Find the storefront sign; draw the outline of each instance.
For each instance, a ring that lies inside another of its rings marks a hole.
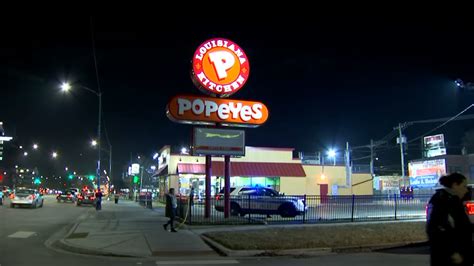
[[[219,156],[224,155],[241,156],[245,156],[245,131],[243,130],[218,129],[212,128],[194,128],[193,145],[193,155],[215,155]]]
[[[219,97],[227,97],[233,94],[242,88],[248,79],[250,71],[248,58],[242,49],[236,44],[229,40],[221,38],[214,38],[206,41],[199,46],[194,55],[192,63],[192,78],[194,82],[200,90],[209,95]]]
[[[167,107],[167,115],[172,121],[180,123],[211,125],[233,126],[252,127],[256,127],[264,123],[268,118],[269,113],[267,108],[264,104],[259,102],[236,100],[183,95],[172,98]]]

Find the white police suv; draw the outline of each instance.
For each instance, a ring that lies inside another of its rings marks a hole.
[[[272,188],[262,187],[241,186],[239,187],[230,187],[230,203],[231,215],[237,215],[244,216],[247,214],[264,214],[269,215],[274,214],[278,214],[283,217],[294,217],[298,215],[302,215],[307,209],[302,198],[291,196],[284,196]],[[216,195],[215,202],[215,210],[223,212],[224,210],[224,190],[222,190]]]

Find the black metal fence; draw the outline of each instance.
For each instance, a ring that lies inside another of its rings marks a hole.
[[[198,225],[203,224],[265,224],[288,223],[307,223],[350,222],[384,220],[401,220],[426,218],[426,205],[431,195],[416,195],[409,197],[401,197],[397,194],[389,195],[357,196],[316,196],[312,195],[267,197],[246,195],[231,198],[231,214],[228,218],[224,217],[223,207],[224,199],[211,198],[211,211],[209,217],[205,217],[205,210],[204,201],[196,201],[191,204],[187,197],[179,198],[178,216],[188,224]]]

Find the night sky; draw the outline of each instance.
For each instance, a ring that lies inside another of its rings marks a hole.
[[[163,145],[190,145],[191,126],[173,123],[165,115],[166,104],[171,97],[180,93],[202,95],[190,79],[191,60],[195,50],[205,40],[215,37],[229,38],[244,49],[250,61],[250,77],[244,88],[229,98],[261,101],[269,108],[270,116],[266,124],[258,128],[246,130],[248,146],[290,147],[302,152],[314,152],[332,147],[342,148],[347,140],[355,147],[385,137],[400,122],[453,116],[473,102],[474,95],[460,90],[453,83],[456,78],[474,82],[473,24],[460,18],[425,19],[398,21],[371,19],[340,18],[300,19],[296,17],[281,17],[270,20],[262,19],[229,24],[197,21],[190,18],[163,19],[127,16],[111,18],[98,16],[93,19],[100,86],[103,92],[104,123],[114,149],[114,169],[118,173],[130,158],[130,153],[151,157]],[[44,173],[50,171],[48,157],[53,148],[61,154],[61,161],[54,164],[74,165],[82,171],[93,171],[96,152],[88,146],[97,129],[97,96],[78,89],[67,95],[60,93],[59,84],[66,80],[97,90],[91,38],[90,17],[50,17],[37,20],[19,19],[11,21],[3,33],[3,40],[0,44],[1,100],[0,121],[4,122],[7,135],[14,135],[18,145],[31,146],[34,141],[41,145],[38,154],[21,163],[42,165]],[[454,153],[465,131],[471,128],[472,120],[452,124],[434,133],[444,133]],[[440,123],[409,127],[405,132],[409,140],[419,136]],[[399,163],[388,151],[398,151],[387,147],[377,154],[382,164],[395,165]],[[418,141],[408,155],[415,159],[420,154]],[[393,137],[388,144],[396,146]]]

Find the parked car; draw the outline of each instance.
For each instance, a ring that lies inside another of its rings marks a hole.
[[[283,217],[294,217],[298,215],[302,215],[307,209],[302,199],[294,196],[285,196],[271,188],[244,186],[239,187],[230,187],[230,207],[231,215],[238,215],[243,216],[247,214],[264,214],[269,215],[274,214],[278,214]],[[222,190],[216,195],[215,208],[218,211],[224,211],[224,191]]]
[[[62,201],[63,202],[70,202],[75,203],[77,199],[77,197],[75,191],[71,190],[67,190],[63,193],[58,194],[56,198],[58,203]]]
[[[77,201],[76,204],[77,206],[86,205],[91,205],[95,206],[96,202],[96,199],[95,194],[93,190],[85,189],[83,189],[79,194],[77,197]]]
[[[16,206],[30,206],[31,208],[42,207],[43,207],[44,200],[43,196],[39,191],[35,189],[21,188],[17,188],[14,192],[14,193],[10,195],[11,200],[10,207],[13,208]]]

